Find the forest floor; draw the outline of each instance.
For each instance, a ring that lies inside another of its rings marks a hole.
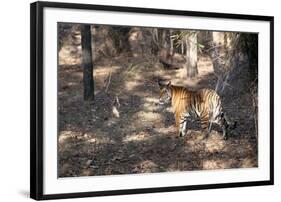
[[[237,121],[237,127],[230,135],[228,140],[223,140],[220,129],[214,126],[208,138],[204,139],[199,125],[193,124],[185,136],[181,138],[177,137],[173,115],[170,109],[162,111],[157,110],[159,91],[155,78],[160,77],[172,81],[172,85],[182,85],[194,90],[207,87],[214,89],[217,81],[214,72],[211,60],[206,56],[200,55],[198,63],[199,75],[193,79],[183,78],[184,70],[165,70],[157,59],[147,56],[131,57],[127,55],[95,61],[94,66],[95,92],[95,102],[83,102],[83,85],[82,78],[83,74],[80,62],[79,56],[68,57],[74,49],[67,47],[59,54],[60,62],[58,73],[58,94],[59,132],[58,137],[59,177],[106,175],[141,173],[184,171],[218,169],[258,167],[258,162],[253,109],[249,89],[248,72],[242,67],[246,64],[241,61],[239,71],[236,77],[228,83],[232,86],[226,88],[221,96],[225,113],[233,121]]]

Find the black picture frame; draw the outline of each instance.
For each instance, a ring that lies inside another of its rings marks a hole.
[[[274,185],[274,79],[274,17],[270,16],[247,15],[205,12],[200,12],[177,10],[156,9],[128,7],[112,6],[94,5],[70,3],[44,2],[35,2],[30,5],[30,46],[31,50],[30,57],[31,66],[30,73],[30,110],[30,197],[37,200],[70,198],[114,195],[131,194],[146,193],[179,191],[194,190],[251,186],[270,185]],[[140,189],[119,190],[69,193],[45,195],[43,191],[43,111],[44,98],[43,97],[43,36],[43,17],[44,19],[43,10],[45,7],[68,9],[92,10],[107,11],[117,11],[135,13],[162,14],[170,16],[175,15],[230,19],[247,20],[262,21],[266,21],[270,23],[270,96],[270,169],[270,180],[262,181],[254,181],[234,183],[208,184],[200,185],[165,187],[146,188]]]

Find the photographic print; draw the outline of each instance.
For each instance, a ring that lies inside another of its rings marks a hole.
[[[69,177],[149,173],[248,168],[258,167],[258,34],[252,33],[143,27],[64,23],[58,22],[58,157],[59,161],[58,177]]]

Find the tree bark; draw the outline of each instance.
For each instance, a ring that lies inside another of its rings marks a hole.
[[[196,76],[198,74],[197,63],[197,35],[196,33],[192,33],[190,36],[186,35],[186,40],[185,38],[186,46],[186,60],[187,76],[188,78],[192,78]]]
[[[152,36],[152,54],[157,55],[159,50],[160,45],[159,43],[158,32],[158,28],[152,28],[151,34]]]
[[[171,37],[172,35],[172,30],[170,30],[170,55],[173,56],[174,52],[173,45],[174,47],[173,42],[173,41]]]
[[[84,99],[85,101],[89,101],[94,99],[94,88],[93,69],[92,55],[91,38],[91,25],[82,25],[81,28],[81,35],[82,55],[82,60],[83,74],[84,94]]]
[[[170,30],[164,29],[162,30],[161,31],[161,43],[160,56],[160,60],[163,61],[165,62],[163,63],[171,64],[173,63],[173,59],[171,54],[169,53],[171,53],[170,42],[171,42],[170,39],[170,32],[167,32]]]

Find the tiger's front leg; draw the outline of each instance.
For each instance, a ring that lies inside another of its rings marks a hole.
[[[179,136],[181,137],[185,135],[186,134],[186,130],[187,120],[183,120],[180,124],[179,131]]]
[[[187,122],[189,115],[190,117],[189,113],[185,113],[187,114],[182,114],[178,119],[178,124],[179,122],[178,129],[178,133],[180,137],[184,136],[185,135],[187,131],[186,132],[187,128]]]
[[[181,118],[181,116],[177,114],[175,114],[175,125],[177,132],[178,136],[181,137],[185,135],[185,130],[184,132],[183,128],[184,130],[183,125]]]

